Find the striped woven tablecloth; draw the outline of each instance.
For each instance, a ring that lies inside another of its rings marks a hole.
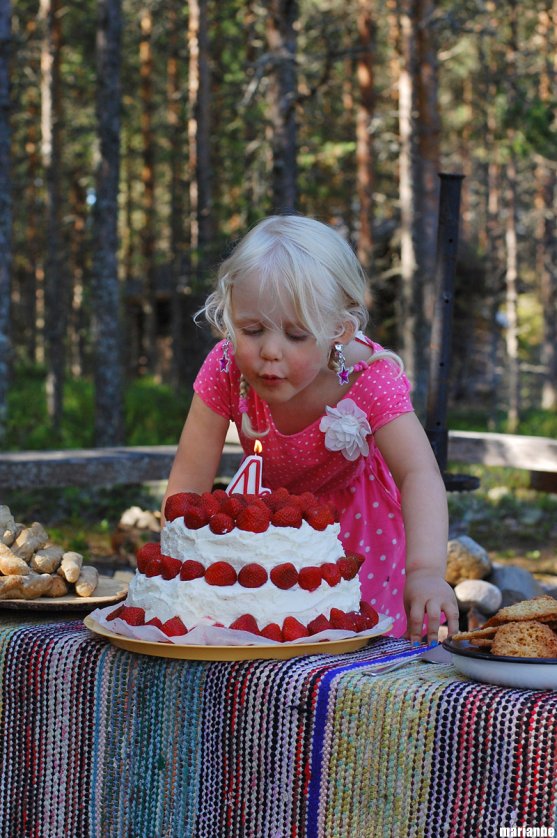
[[[0,835],[4,838],[52,838],[94,836],[133,838],[382,838],[517,835],[516,826],[557,828],[557,692],[520,691],[477,684],[458,677],[450,666],[416,663],[374,679],[366,675],[365,664],[408,647],[407,642],[383,637],[361,651],[337,656],[315,655],[285,661],[191,662],[134,655],[91,635],[78,620],[47,623],[0,620],[0,704],[1,724]]]

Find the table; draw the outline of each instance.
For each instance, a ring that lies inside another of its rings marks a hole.
[[[376,678],[366,675],[366,662],[408,647],[407,641],[380,638],[361,651],[336,656],[314,655],[285,661],[191,662],[137,655],[116,648],[85,630],[80,619],[51,620],[0,611],[0,692],[1,736],[0,833],[5,838],[52,838],[91,836],[146,838],[374,838],[497,836],[517,825],[550,829],[557,827],[557,693],[507,689],[466,681],[451,666],[417,663]]]

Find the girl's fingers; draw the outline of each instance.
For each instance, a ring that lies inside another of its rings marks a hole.
[[[450,601],[443,603],[442,608],[447,620],[447,628],[449,636],[459,631],[459,613],[457,605],[453,602]]]
[[[423,633],[424,611],[424,603],[420,602],[418,603],[414,601],[411,606],[408,619],[407,635],[413,644],[420,643]]]
[[[426,611],[428,619],[427,630],[427,638],[429,643],[437,642],[438,638],[440,621],[440,608],[435,601],[429,601],[426,606]]]

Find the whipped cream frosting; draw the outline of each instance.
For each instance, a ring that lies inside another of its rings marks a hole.
[[[261,629],[270,623],[282,624],[285,616],[292,615],[305,625],[320,614],[328,618],[332,607],[346,611],[359,610],[360,594],[360,585],[357,577],[349,581],[343,580],[332,589],[325,581],[312,593],[295,586],[287,590],[281,590],[269,581],[259,588],[245,588],[238,583],[221,587],[207,585],[203,579],[181,581],[178,577],[167,581],[157,577],[148,577],[138,573],[130,582],[128,594],[128,603],[144,608],[146,622],[156,615],[163,622],[178,615],[187,627],[203,623],[220,623],[227,626],[243,614],[252,614]]]
[[[321,614],[328,618],[333,607],[346,612],[359,611],[360,585],[357,575],[353,580],[342,580],[332,588],[324,580],[314,592],[301,589],[297,584],[287,590],[280,589],[269,580],[259,588],[247,588],[237,583],[226,586],[208,585],[203,578],[183,581],[178,577],[164,581],[160,576],[148,577],[138,571],[130,583],[127,602],[144,609],[146,622],[156,616],[163,622],[178,615],[187,627],[204,623],[219,623],[227,627],[243,614],[252,614],[261,629],[273,622],[281,625],[286,616],[294,616],[304,625]],[[161,536],[161,553],[183,561],[196,560],[206,567],[217,561],[227,561],[238,573],[246,564],[256,562],[269,572],[279,564],[290,562],[299,570],[304,567],[336,562],[345,553],[339,538],[340,527],[338,523],[329,526],[323,531],[316,530],[304,520],[300,528],[271,526],[263,533],[253,533],[236,528],[226,535],[212,533],[208,526],[193,530],[186,527],[182,517],[165,524]]]
[[[316,530],[304,520],[300,528],[271,526],[263,533],[254,533],[237,528],[225,535],[213,533],[207,525],[197,530],[186,528],[182,517],[167,523],[161,532],[161,553],[181,560],[196,560],[205,567],[217,561],[225,561],[231,564],[237,572],[248,562],[256,562],[269,571],[278,564],[290,561],[298,570],[305,566],[335,561],[345,554],[339,538],[340,527],[338,523],[330,525],[323,531]]]

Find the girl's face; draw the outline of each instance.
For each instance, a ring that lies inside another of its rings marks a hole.
[[[269,404],[283,404],[310,386],[320,374],[326,373],[330,375],[327,365],[327,353],[297,320],[293,306],[288,302],[274,298],[268,299],[261,290],[256,278],[246,278],[238,285],[234,285],[231,292],[232,321],[235,334],[235,361],[251,387]]]

